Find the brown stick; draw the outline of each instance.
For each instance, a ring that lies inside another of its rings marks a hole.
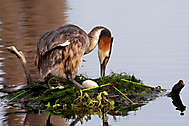
[[[15,46],[9,46],[11,47],[7,47],[8,51],[16,55],[17,57],[17,59],[18,57],[24,70],[25,75],[26,75],[27,83],[29,86],[32,82],[32,79],[30,75],[30,73],[27,67],[27,62],[25,57],[23,53],[21,52],[23,51],[18,51]]]

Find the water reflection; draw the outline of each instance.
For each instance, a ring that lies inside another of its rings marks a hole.
[[[40,110],[36,109],[35,110],[37,111],[28,112],[22,107],[23,105],[16,102],[10,104],[15,107],[13,107],[9,106],[4,113],[6,113],[5,114],[1,116],[5,118],[3,122],[10,126],[18,125],[29,126],[74,126],[83,124],[86,125],[90,124],[91,119],[98,119],[98,122],[96,122],[96,125],[100,124],[104,126],[108,126],[111,125],[109,118],[114,118],[115,121],[118,118],[127,116],[129,112],[133,111],[137,111],[140,107],[144,105],[145,104],[136,104],[129,106],[121,106],[117,107],[113,110],[109,110],[105,109],[105,106],[101,108],[95,109],[97,108],[89,108],[87,107],[86,109],[82,108],[83,111],[75,112],[78,110],[73,110],[72,108],[68,108],[67,111],[59,110],[58,115],[54,115],[53,112],[55,111],[51,110],[54,108],[49,108],[49,112],[41,112]],[[17,107],[14,106],[19,106]]]
[[[24,126],[66,126],[68,125],[67,121],[63,118],[59,116],[52,115],[48,115],[48,113],[44,112],[45,113],[38,114],[30,113],[26,114],[26,116],[24,120]]]
[[[78,118],[77,118],[69,124],[71,125],[69,126],[75,126],[80,120],[79,116]]]
[[[82,118],[78,117],[74,119],[71,120],[73,121],[68,121],[68,120],[59,116],[58,116],[51,114],[46,113],[48,112],[44,112],[40,114],[28,113],[26,114],[23,123],[22,121],[23,125],[24,126],[75,126],[80,123],[81,123],[81,119]],[[102,121],[103,126],[109,126],[109,123],[107,121],[103,120]]]
[[[173,105],[177,108],[175,109],[178,110],[181,112],[180,115],[184,115],[184,111],[186,110],[186,106],[184,106],[180,97],[180,95],[176,94],[177,95],[172,95],[171,98],[173,101],[172,100]]]
[[[13,0],[9,1],[5,0],[1,0],[0,3],[0,58],[0,78],[1,84],[6,85],[22,85],[26,83],[25,76],[21,67],[16,57],[12,55],[5,50],[5,47],[12,45],[16,46],[20,50],[22,50],[25,55],[28,62],[31,75],[33,79],[38,79],[39,75],[34,64],[34,60],[36,49],[36,43],[39,36],[43,33],[51,29],[53,29],[66,23],[65,21],[66,17],[65,13],[67,9],[67,4],[65,0],[56,0],[56,2],[51,0]],[[14,112],[10,112],[10,109],[6,108],[7,107],[0,106],[0,114],[3,110],[6,114],[7,111],[7,115],[5,116],[6,120],[3,124],[11,126],[20,125],[21,126],[26,114],[19,114]],[[12,108],[11,111],[18,111],[14,108]],[[0,124],[2,124],[2,120],[0,120]],[[3,86],[3,88],[5,87],[7,86]]]
[[[18,49],[22,50],[25,55],[28,62],[31,74],[33,78],[38,79],[38,73],[34,64],[34,60],[36,48],[36,42],[39,36],[43,33],[51,29],[53,29],[61,25],[65,24],[65,20],[66,16],[64,12],[66,11],[67,6],[65,0],[58,0],[54,2],[50,0],[15,0],[9,1],[5,0],[1,0],[0,14],[0,18],[1,22],[0,26],[1,32],[0,30],[1,37],[0,45],[4,45],[2,46],[6,47],[11,45],[15,45]],[[16,58],[5,51],[4,48],[0,48],[1,52],[0,57],[4,58],[6,59],[2,61],[4,65],[0,68],[7,74],[0,75],[0,77],[5,78],[4,84],[25,84],[26,82],[25,77],[23,71],[19,65]],[[56,6],[56,8],[53,7]]]

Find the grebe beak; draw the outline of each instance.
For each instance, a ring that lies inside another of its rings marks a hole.
[[[101,75],[101,80],[104,80],[106,67],[106,63],[104,61],[101,65],[100,63]]]

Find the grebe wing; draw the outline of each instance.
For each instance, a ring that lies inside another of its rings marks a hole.
[[[65,25],[55,29],[57,30],[52,30],[45,33],[41,35],[37,44],[37,55],[44,55],[45,53],[50,51],[58,47],[64,47],[68,45],[72,42],[76,42],[74,41],[72,41],[76,38],[79,39],[80,42],[82,42],[82,44],[86,44],[87,41],[88,43],[88,38],[87,34],[83,30],[78,27],[74,25]]]

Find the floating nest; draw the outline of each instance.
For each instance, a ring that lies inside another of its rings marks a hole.
[[[133,75],[131,76],[124,73],[117,74],[112,72],[111,75],[104,78],[104,82],[99,79],[91,79],[85,76],[81,75],[77,76],[75,80],[81,83],[86,80],[92,80],[96,82],[100,86],[96,87],[87,89],[79,89],[74,87],[71,83],[64,79],[52,76],[49,76],[44,82],[40,82],[34,83],[30,86],[24,89],[15,92],[8,95],[9,101],[8,103],[14,106],[20,106],[32,112],[45,111],[58,115],[60,115],[65,118],[70,119],[74,119],[78,118],[81,120],[86,119],[84,120],[89,120],[91,117],[91,115],[98,115],[104,121],[108,121],[108,114],[115,116],[124,116],[128,115],[128,111],[137,110],[137,108],[145,104],[149,101],[155,99],[160,93],[164,91],[160,88],[156,88],[143,84],[141,80],[137,79]]]

